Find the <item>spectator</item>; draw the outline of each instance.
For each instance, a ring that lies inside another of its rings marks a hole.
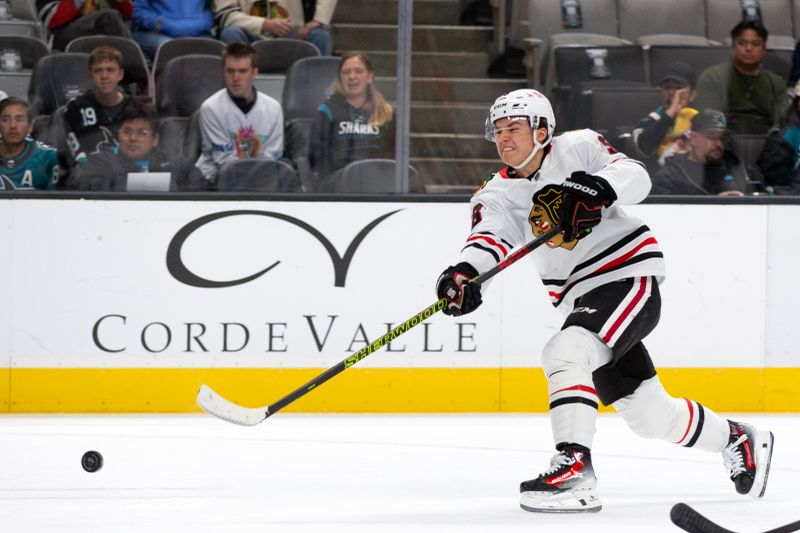
[[[61,0],[54,3],[45,18],[45,22],[52,35],[52,49],[63,50],[70,41],[78,37],[97,34],[114,35],[131,38],[131,33],[126,22],[131,19],[133,8],[131,0],[108,0],[104,2],[97,0]]]
[[[767,187],[777,194],[800,194],[800,82],[795,88],[795,95],[792,102],[785,115],[780,128],[773,130],[767,138],[756,162],[756,166],[763,176],[764,181]]]
[[[278,159],[283,155],[283,112],[279,102],[254,88],[253,82],[257,72],[256,52],[250,44],[229,43],[223,51],[224,76],[226,88],[220,90],[204,101],[200,110],[200,127],[202,138],[202,153],[196,164],[209,184],[215,184],[221,166],[227,162],[239,159],[253,158]]]
[[[133,0],[133,38],[138,43],[149,58],[153,59],[159,46],[173,38],[186,37],[212,37],[211,31],[214,25],[213,15],[208,0]]]
[[[722,110],[729,119],[729,128],[733,133],[748,134],[766,134],[770,129],[778,124],[788,104],[788,94],[785,87],[786,80],[762,67],[762,61],[765,56],[768,33],[766,29],[759,21],[743,20],[736,25],[731,32],[732,46],[732,63],[723,63],[710,67],[703,72],[698,80],[696,106],[699,109],[711,108]]]
[[[95,153],[88,157],[88,161],[78,169],[77,181],[81,190],[122,191],[127,190],[128,174],[135,173],[162,172],[171,174],[170,190],[196,190],[202,179],[198,174],[189,176],[185,179],[173,172],[173,166],[167,157],[158,147],[159,136],[158,131],[158,117],[153,107],[138,100],[132,100],[121,113],[121,125],[118,132],[118,144],[114,149]]]
[[[636,146],[643,155],[652,158],[657,158],[659,165],[663,165],[663,159],[686,151],[685,144],[682,137],[683,132],[690,128],[692,118],[697,114],[697,110],[690,106],[696,95],[696,81],[695,74],[691,67],[686,62],[677,62],[669,64],[664,75],[660,81],[661,92],[663,104],[641,121],[638,128],[633,131],[633,136]]]
[[[67,142],[71,157],[68,162],[70,172],[76,165],[84,163],[90,154],[116,146],[115,138],[120,121],[120,113],[131,97],[120,88],[119,82],[123,79],[122,56],[117,49],[107,46],[99,46],[90,53],[88,65],[93,88],[67,102],[64,117],[64,124]],[[68,178],[67,188],[72,188],[72,179]]]
[[[726,137],[728,131],[726,117],[721,111],[706,109],[693,118],[691,130],[687,136],[688,152],[667,159],[664,166],[653,177],[653,185],[650,194],[659,195],[665,194],[710,195],[740,196],[754,192],[745,168],[733,153],[725,149]]]
[[[280,0],[276,2],[267,2],[255,0],[214,0],[214,11],[217,24],[221,30],[220,39],[226,43],[235,42],[251,43],[266,37],[287,37],[309,41],[319,49],[322,55],[331,55],[332,45],[330,32],[328,28],[338,0]]]
[[[56,149],[34,140],[29,135],[31,128],[28,103],[16,97],[7,97],[0,102],[0,189],[53,189],[59,178],[60,173]]]
[[[374,84],[374,68],[364,52],[353,52],[341,57],[338,79],[333,83],[333,94],[319,106],[312,130],[310,160],[312,169],[320,180],[323,190],[332,189],[339,177],[342,169],[351,162],[371,158],[394,158],[395,133],[394,122],[394,110]]]

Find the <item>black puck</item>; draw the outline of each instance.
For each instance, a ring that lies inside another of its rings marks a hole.
[[[99,452],[95,451],[88,451],[83,454],[81,461],[81,467],[88,472],[95,472],[101,469],[103,465],[103,457]]]

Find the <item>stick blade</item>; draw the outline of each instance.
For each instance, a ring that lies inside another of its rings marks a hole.
[[[245,408],[227,400],[204,383],[200,388],[197,395],[197,403],[203,410],[212,415],[225,421],[244,426],[253,426],[258,424],[267,418],[268,408]]]
[[[706,518],[685,503],[677,503],[672,508],[670,514],[670,518],[673,523],[685,531],[692,533],[734,533],[731,531],[719,526]]]

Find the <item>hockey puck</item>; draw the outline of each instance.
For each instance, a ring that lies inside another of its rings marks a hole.
[[[81,467],[88,472],[92,473],[97,471],[101,469],[103,465],[103,457],[99,452],[95,451],[88,451],[83,454],[81,461]]]

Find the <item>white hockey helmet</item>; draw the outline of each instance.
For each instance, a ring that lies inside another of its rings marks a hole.
[[[548,138],[541,146],[546,146],[552,138],[555,130],[555,116],[549,100],[540,92],[532,89],[519,89],[498,97],[490,108],[485,125],[485,136],[487,140],[495,142],[495,132],[494,123],[500,119],[510,117],[526,117],[534,131],[538,128],[541,117],[547,120]]]
[[[541,93],[532,89],[519,89],[498,97],[490,109],[485,124],[485,138],[490,141],[495,142],[496,138],[495,131],[495,122],[500,119],[513,117],[526,118],[534,132],[533,139],[533,148],[531,152],[521,163],[511,166],[518,170],[524,167],[533,159],[535,155],[552,141],[555,128],[555,116],[549,100]],[[548,135],[544,142],[539,142],[535,133],[538,129],[542,118],[546,119]]]

